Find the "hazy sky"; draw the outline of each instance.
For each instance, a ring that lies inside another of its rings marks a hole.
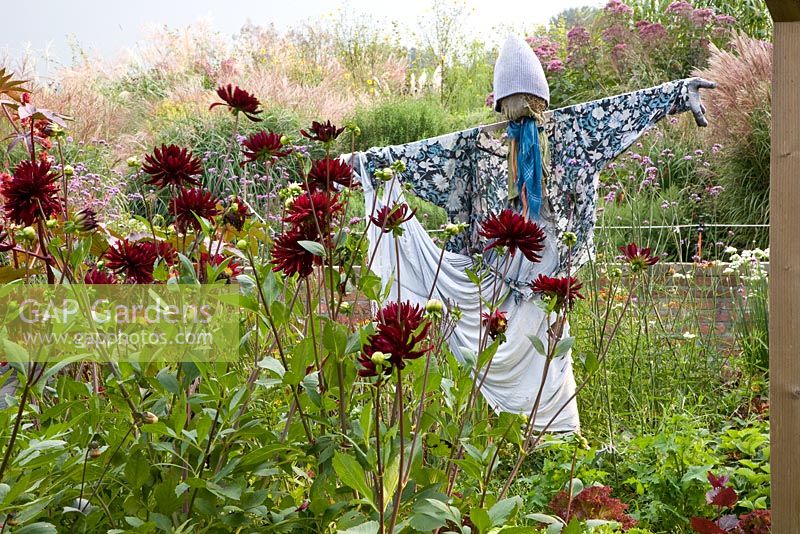
[[[111,59],[135,46],[144,36],[148,27],[162,25],[182,27],[202,19],[210,21],[214,28],[232,36],[248,20],[261,25],[273,23],[280,29],[319,18],[347,8],[357,13],[370,14],[378,20],[393,20],[412,28],[430,11],[431,0],[404,0],[398,1],[364,0],[123,0],[36,0],[35,23],[13,22],[7,18],[0,31],[0,55],[15,60],[28,50],[38,58],[38,72],[46,70],[43,58],[48,57],[55,62],[70,62],[72,42],[106,59]],[[520,31],[544,23],[563,9],[585,5],[602,5],[603,0],[465,0],[471,11],[467,24],[469,31],[490,37],[496,27],[512,27]],[[14,10],[3,9],[8,16]],[[1,0],[1,5],[13,0]]]

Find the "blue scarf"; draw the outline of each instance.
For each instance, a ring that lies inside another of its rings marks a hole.
[[[521,196],[524,186],[528,208],[528,215],[534,220],[538,220],[542,201],[542,158],[537,124],[534,118],[526,117],[516,121],[509,121],[507,131],[509,138],[517,140],[517,170],[516,183],[518,192]]]

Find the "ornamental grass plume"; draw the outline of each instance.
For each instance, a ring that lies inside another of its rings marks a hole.
[[[370,216],[370,221],[384,233],[391,233],[396,237],[403,234],[402,224],[409,221],[414,217],[416,210],[411,210],[406,203],[398,203],[400,204],[386,205],[378,210],[375,215]]]
[[[282,136],[274,132],[261,130],[250,135],[243,141],[243,154],[245,158],[242,164],[263,161],[273,163],[279,159],[288,155],[292,152],[292,147],[287,147],[282,141]]]
[[[389,375],[393,368],[404,369],[407,360],[419,358],[431,350],[432,346],[423,344],[431,324],[424,318],[424,310],[418,305],[405,302],[390,302],[378,311],[376,318],[376,332],[370,336],[358,360],[363,368],[359,370],[359,376],[375,376],[381,372]],[[385,365],[372,360],[374,356],[378,360],[385,357]]]
[[[145,183],[163,188],[169,186],[183,187],[189,185],[200,185],[196,175],[202,174],[202,165],[199,159],[193,155],[188,149],[179,147],[173,144],[168,146],[162,144],[161,148],[156,147],[152,155],[147,155],[141,170],[151,177]]]
[[[753,125],[752,117],[757,110],[769,109],[771,101],[772,59],[773,47],[770,42],[754,39],[743,34],[737,34],[730,42],[726,50],[722,50],[712,43],[709,47],[710,54],[706,68],[693,71],[691,75],[713,80],[716,84],[715,89],[704,96],[704,104],[714,119],[709,135],[717,142],[726,145],[732,145],[751,137]]]
[[[484,247],[484,252],[494,248],[507,247],[509,252],[513,256],[519,250],[530,262],[537,263],[542,259],[539,254],[544,248],[545,234],[538,225],[512,210],[506,209],[496,215],[492,214],[483,223],[479,234],[491,241]]]
[[[335,158],[324,158],[313,162],[307,178],[309,190],[316,190],[331,191],[335,190],[337,185],[344,187],[352,187],[356,184],[352,167],[342,160]]]
[[[210,105],[209,110],[217,106],[227,106],[233,114],[243,113],[249,120],[259,123],[262,119],[256,116],[263,112],[260,108],[260,102],[255,96],[239,87],[229,84],[226,86],[219,86],[216,93],[224,102],[216,102]]]
[[[195,232],[199,232],[202,228],[198,218],[211,219],[220,213],[217,205],[218,201],[211,192],[198,188],[186,189],[184,188],[174,197],[169,201],[169,211],[175,218],[176,229],[181,232],[185,232],[191,227]]]
[[[26,160],[16,166],[12,175],[0,182],[0,194],[5,199],[4,210],[7,218],[20,225],[29,226],[38,221],[45,220],[60,212],[62,208],[62,201],[59,196],[58,174],[51,172],[50,163],[45,161],[30,162]]]
[[[544,299],[548,300],[553,311],[558,313],[563,310],[570,311],[576,300],[585,298],[580,292],[583,286],[577,278],[569,276],[555,277],[551,277],[541,274],[531,284],[533,291]]]

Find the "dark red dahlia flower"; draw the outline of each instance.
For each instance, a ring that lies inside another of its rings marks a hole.
[[[105,285],[112,284],[116,284],[117,280],[115,275],[107,271],[98,269],[97,267],[94,267],[87,272],[84,278],[84,282],[87,284],[101,284]]]
[[[316,231],[319,224],[319,230],[326,234],[330,226],[333,216],[343,210],[343,206],[339,201],[338,195],[319,191],[315,191],[310,193],[305,193],[295,199],[288,209],[283,221],[298,226],[304,226]]]
[[[386,361],[392,366],[401,369],[405,368],[405,360],[420,358],[433,347],[423,346],[430,324],[424,317],[424,311],[420,306],[405,302],[390,302],[377,313],[376,320],[377,324],[375,333],[371,335],[363,350],[363,354],[372,361],[376,353],[382,353]]]
[[[582,285],[577,278],[564,276],[560,277],[551,277],[541,274],[530,284],[534,292],[545,298],[550,300],[553,305],[553,310],[558,312],[566,307],[567,311],[571,310],[576,300],[585,298],[580,292]]]
[[[339,159],[324,158],[313,163],[308,175],[308,186],[310,190],[318,190],[333,191],[336,184],[345,187],[353,187],[355,184],[352,166]]]
[[[243,269],[236,259],[232,258],[227,258],[220,254],[211,255],[203,251],[200,255],[200,270],[201,280],[205,281],[208,276],[205,266],[210,266],[216,268],[220,266],[227,260],[225,267],[217,276],[218,279],[224,279],[229,281],[242,273]]]
[[[315,255],[301,245],[299,241],[314,241],[305,232],[299,229],[292,229],[278,236],[275,241],[272,251],[272,261],[275,265],[272,270],[276,272],[281,271],[287,276],[291,276],[297,272],[301,278],[309,276],[313,271],[314,264],[319,261]]]
[[[217,207],[218,200],[209,192],[196,187],[192,189],[182,189],[179,193],[177,197],[171,199],[169,205],[170,213],[175,216],[176,228],[181,232],[186,232],[189,227],[193,228],[198,233],[201,229],[201,225],[197,218],[211,219],[220,213]]]
[[[59,187],[56,182],[58,177],[55,173],[50,172],[50,162],[42,161],[32,163],[26,160],[17,165],[11,178],[3,181],[0,185],[0,193],[5,199],[5,213],[10,220],[16,223],[29,226],[38,220],[48,219],[62,209],[62,201],[59,196]]]
[[[292,147],[285,147],[281,141],[281,135],[270,131],[262,131],[264,130],[252,134],[243,141],[243,153],[246,160],[242,163],[247,163],[261,160],[273,162],[280,158],[292,153]]]
[[[311,126],[308,131],[304,130],[300,131],[301,135],[312,140],[327,143],[334,140],[344,131],[344,127],[338,128],[328,120],[324,124],[313,120]]]
[[[171,243],[164,241],[155,241],[150,240],[146,241],[142,241],[143,246],[151,248],[155,251],[156,256],[164,260],[166,264],[173,265],[177,259],[177,251]]]
[[[258,122],[262,120],[256,116],[263,111],[259,108],[260,104],[259,100],[253,95],[237,86],[233,86],[231,83],[226,86],[220,86],[215,93],[225,102],[215,102],[208,109],[212,109],[217,106],[227,106],[234,113],[242,113],[249,119],[254,122]]]
[[[151,177],[145,183],[159,187],[172,185],[181,187],[187,185],[198,185],[200,181],[195,177],[202,172],[202,166],[200,160],[192,155],[188,149],[172,144],[168,146],[162,145],[160,149],[156,147],[152,155],[146,155],[142,170]]]
[[[154,265],[158,257],[157,247],[152,242],[133,242],[125,239],[118,242],[106,252],[106,266],[114,272],[125,277],[129,283],[149,284],[153,282]]]
[[[225,208],[223,214],[223,222],[231,226],[238,231],[241,231],[247,219],[251,214],[246,204],[241,200],[234,196]]]
[[[522,215],[506,208],[497,215],[491,215],[484,222],[479,232],[481,236],[491,240],[484,248],[484,252],[496,247],[507,247],[509,252],[513,256],[518,249],[530,262],[536,263],[542,260],[538,253],[544,249],[545,234],[535,222],[525,219]]]
[[[375,215],[370,217],[370,221],[384,233],[391,233],[396,236],[402,235],[403,231],[402,224],[410,220],[414,217],[416,210],[411,210],[407,204],[403,203],[390,206],[382,206]]]
[[[627,245],[619,247],[619,249],[622,253],[624,258],[630,265],[632,272],[641,272],[656,264],[659,260],[659,256],[653,256],[650,248],[641,248],[634,242]]]
[[[495,339],[499,336],[504,335],[507,330],[508,324],[506,313],[496,309],[493,313],[483,312],[481,313],[482,323],[485,329],[486,328],[491,339]]]
[[[0,226],[0,252],[6,252],[12,250],[16,245],[13,238],[5,229],[1,224]]]

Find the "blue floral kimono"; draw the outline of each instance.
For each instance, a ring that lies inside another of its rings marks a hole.
[[[516,298],[504,299],[499,309],[508,315],[506,341],[501,344],[487,368],[480,371],[483,383],[480,390],[494,410],[530,414],[539,388],[544,387],[533,426],[554,431],[574,431],[580,428],[570,352],[552,361],[542,387],[545,359],[528,339],[536,335],[547,348],[547,331],[553,319],[539,307],[527,283],[540,274],[553,276],[580,268],[592,255],[598,173],[632,144],[650,127],[669,114],[689,110],[687,80],[679,80],[639,91],[547,112],[542,131],[548,137],[549,163],[540,224],[547,237],[540,262],[531,263],[520,254],[509,258],[507,275],[493,283],[499,273],[491,269],[480,292],[466,272],[474,264],[471,254],[483,249],[478,231],[482,219],[509,206],[505,144],[476,128],[398,146],[381,147],[342,157],[352,162],[364,188],[366,212],[403,201],[403,188],[393,180],[379,188],[372,172],[401,159],[407,167],[401,177],[415,195],[444,209],[452,221],[469,223],[469,232],[449,241],[444,255],[415,217],[405,223],[403,236],[380,235],[380,229],[371,224],[368,230],[374,271],[389,285],[389,300],[398,298],[424,304],[434,283],[433,297],[461,310],[461,318],[448,341],[451,351],[461,362],[468,361],[468,352],[477,352],[482,332],[481,315],[488,288],[497,287]],[[571,257],[561,238],[566,231],[574,232],[578,240]],[[488,253],[486,263],[491,266],[496,259]],[[402,282],[400,295],[397,288],[398,271]]]

